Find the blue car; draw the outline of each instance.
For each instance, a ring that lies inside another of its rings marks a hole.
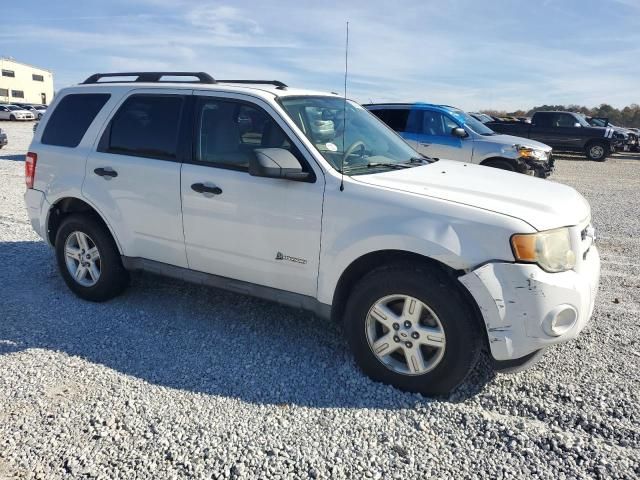
[[[534,140],[496,133],[477,119],[456,107],[423,103],[412,104],[370,104],[364,106],[399,134],[417,151],[428,157],[462,161],[484,165],[546,178],[553,170],[552,148]]]

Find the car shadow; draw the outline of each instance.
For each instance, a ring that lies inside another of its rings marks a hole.
[[[20,161],[24,161],[25,159],[25,155],[23,154],[0,154],[0,160]]]
[[[428,402],[433,400],[373,382],[363,375],[354,364],[340,326],[302,311],[236,294],[146,274],[135,275],[127,292],[114,300],[99,304],[80,300],[69,291],[57,271],[52,251],[42,242],[2,242],[0,246],[0,311],[4,318],[0,323],[0,356],[35,347],[65,352],[157,385],[211,395],[234,397],[247,402],[283,405],[291,404],[316,407],[369,408],[411,408],[417,401]],[[459,402],[477,394],[493,376],[482,364],[474,373],[473,379],[444,400]]]

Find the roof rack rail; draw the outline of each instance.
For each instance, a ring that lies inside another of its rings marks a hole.
[[[166,76],[177,77],[195,77],[199,80],[197,82],[185,80],[171,81],[171,83],[194,83],[213,84],[217,81],[208,74],[204,72],[120,72],[118,73],[96,73],[87,78],[82,84],[111,83],[147,82],[161,82],[161,78]],[[135,80],[127,80],[99,81],[102,79],[111,77],[136,77]]]
[[[219,79],[221,80],[217,80],[217,83],[226,83],[243,84],[274,85],[278,89],[285,90],[288,86],[284,83],[277,80],[223,80]]]

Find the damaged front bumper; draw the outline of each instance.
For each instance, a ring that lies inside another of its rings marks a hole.
[[[600,277],[600,261],[597,249],[593,245],[580,261],[575,270],[557,273],[547,273],[536,265],[498,262],[488,263],[459,278],[475,300],[483,317],[493,358],[498,361],[519,359],[548,346],[575,338],[586,325],[592,314]]]
[[[553,155],[549,155],[548,160],[539,160],[528,158],[518,158],[518,165],[520,173],[523,173],[535,176],[541,178],[547,178],[554,171],[555,161]]]

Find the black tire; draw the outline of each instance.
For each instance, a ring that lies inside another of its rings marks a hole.
[[[57,232],[55,242],[55,249],[58,266],[61,274],[68,287],[79,297],[89,301],[102,302],[114,298],[125,290],[129,282],[129,274],[124,268],[115,242],[107,228],[94,216],[89,214],[72,214],[63,220]],[[72,277],[68,267],[65,252],[65,244],[67,240],[74,232],[81,232],[88,236],[98,250],[100,258],[100,276],[93,286],[83,286]]]
[[[415,392],[427,395],[441,395],[450,393],[464,381],[477,363],[482,342],[477,323],[466,301],[449,278],[435,267],[433,269],[405,263],[381,267],[370,272],[358,282],[348,300],[344,315],[345,331],[357,364],[372,379],[398,388],[405,391]],[[373,352],[367,336],[367,319],[371,308],[380,299],[394,294],[407,295],[419,300],[430,308],[438,317],[444,331],[446,345],[442,358],[432,369],[423,374],[410,375],[399,373],[386,366]]]
[[[588,159],[593,161],[604,162],[611,153],[610,146],[604,142],[595,141],[588,144],[585,148],[585,154]]]
[[[515,165],[511,162],[505,159],[495,159],[487,161],[482,165],[486,166],[514,172],[516,171]]]
[[[14,115],[10,115],[10,121],[16,121],[16,117]]]

